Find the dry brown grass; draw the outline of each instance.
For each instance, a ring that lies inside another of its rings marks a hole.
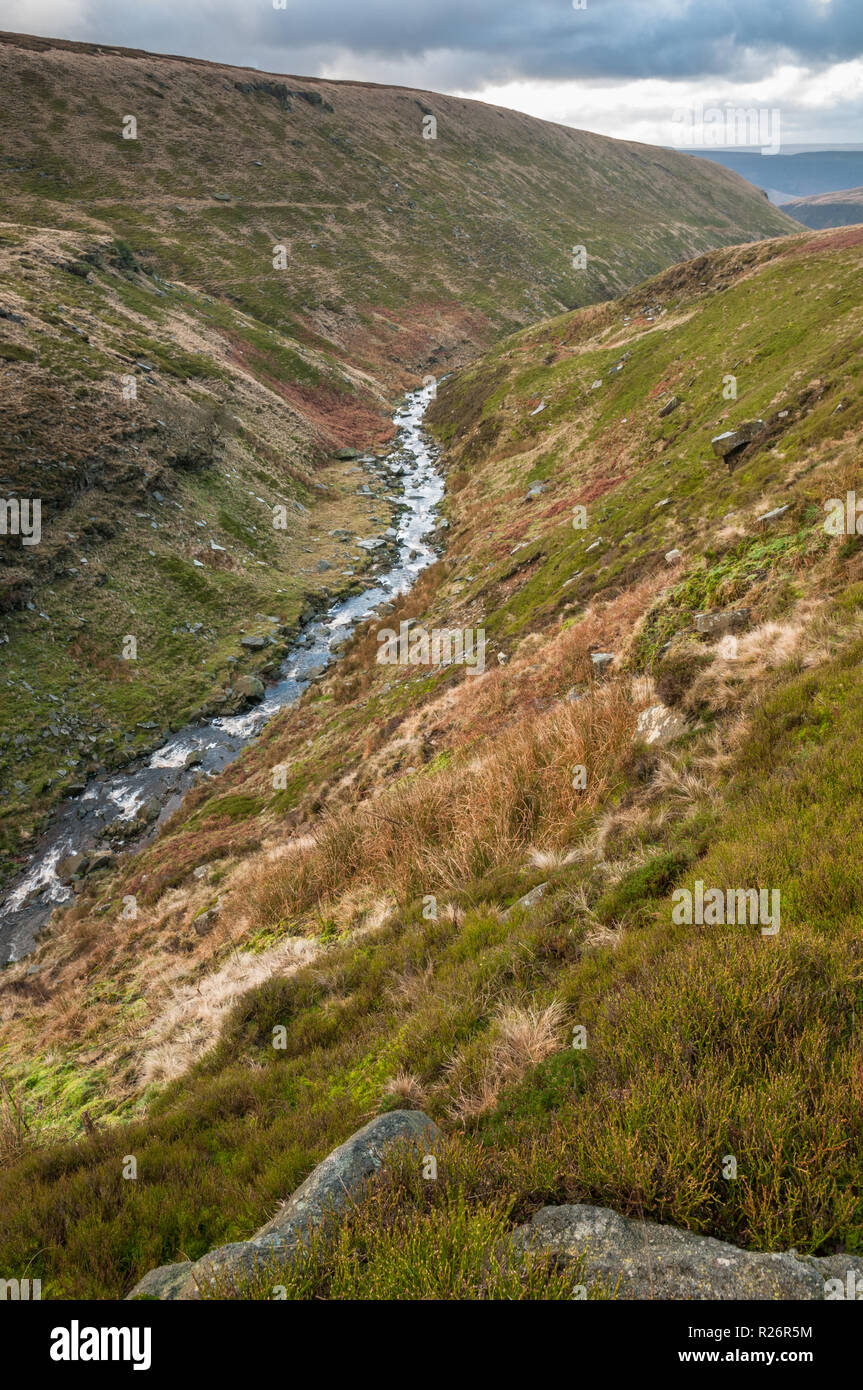
[[[275,867],[266,877],[255,904],[264,921],[279,921],[339,896],[348,884],[378,885],[405,903],[418,894],[457,886],[524,857],[528,850],[560,850],[571,844],[580,824],[614,784],[631,745],[636,711],[623,687],[616,683],[594,690],[577,705],[557,704],[543,715],[525,720],[505,731],[484,756],[393,787],[373,802],[326,819],[317,831],[314,847]],[[572,788],[572,768],[578,764],[587,768],[587,788],[583,792]]]
[[[706,777],[702,777],[683,766],[680,760],[668,755],[657,766],[650,785],[652,794],[667,799],[671,798],[682,803],[695,803],[716,796],[717,790]]]
[[[428,991],[434,979],[434,962],[428,958],[422,968],[412,968],[394,973],[390,984],[385,988],[385,997],[398,1009],[413,1009]]]
[[[793,620],[782,622],[767,621],[739,637],[728,636],[714,647],[712,663],[700,670],[680,702],[682,710],[692,716],[709,711],[727,716],[735,711],[751,693],[753,686],[762,683],[771,673],[795,660],[808,660],[817,665],[829,651],[829,647],[807,657],[801,655],[802,644],[815,610],[812,604],[798,609]]]
[[[457,1051],[446,1068],[448,1082],[454,1089],[454,1095],[448,1107],[450,1117],[463,1122],[481,1115],[494,1107],[503,1088],[518,1080],[558,1048],[565,1011],[562,1002],[555,1000],[543,1009],[509,1003],[501,1006],[492,1021],[490,1045],[478,1073],[471,1066],[464,1053]]]
[[[246,952],[233,954],[220,969],[174,991],[173,997],[149,1030],[145,1043],[146,1048],[141,1065],[142,1084],[165,1081],[180,1075],[216,1041],[223,1022],[229,1011],[244,993],[274,976],[286,976],[313,960],[318,950],[317,943],[307,938],[290,938],[267,951],[256,954]]]
[[[393,1077],[388,1080],[383,1089],[383,1096],[396,1098],[404,1105],[410,1108],[420,1108],[425,1100],[426,1092],[421,1080],[416,1074],[400,1069]]]

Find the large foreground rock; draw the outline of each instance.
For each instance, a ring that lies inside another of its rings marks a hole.
[[[175,1300],[178,1296],[180,1290],[187,1280],[192,1267],[191,1263],[176,1263],[158,1267],[148,1272],[135,1287],[129,1297],[155,1299],[166,1301]]]
[[[409,1143],[420,1146],[440,1141],[440,1130],[423,1112],[399,1110],[376,1117],[335,1150],[314,1169],[268,1224],[261,1229],[259,1236],[274,1232],[283,1233],[308,1224],[319,1225],[328,1213],[344,1205],[349,1195],[380,1167],[383,1152],[397,1143]]]
[[[832,1295],[824,1281],[855,1271],[857,1283],[863,1288],[863,1260],[846,1254],[821,1259],[788,1253],[762,1253],[747,1251],[718,1240],[668,1226],[628,1219],[606,1208],[577,1204],[543,1208],[516,1235],[527,1247],[584,1260],[584,1281],[588,1287],[601,1282],[612,1296],[625,1300],[784,1300],[788,1299],[819,1300]]]
[[[274,1257],[289,1262],[310,1229],[319,1228],[333,1219],[371,1175],[379,1169],[385,1152],[398,1144],[409,1144],[424,1152],[441,1138],[439,1129],[422,1111],[397,1110],[374,1118],[321,1162],[274,1216],[249,1241],[232,1243],[215,1249],[194,1263],[165,1265],[149,1271],[127,1297],[190,1300],[201,1298],[201,1292],[254,1274],[257,1268]]]

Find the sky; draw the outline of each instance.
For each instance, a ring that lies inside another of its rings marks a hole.
[[[207,58],[282,73],[394,83],[477,98],[573,126],[623,138],[694,148],[752,143],[764,148],[805,145],[863,143],[863,0],[0,0],[0,29]],[[757,131],[732,115],[739,109],[762,111]]]

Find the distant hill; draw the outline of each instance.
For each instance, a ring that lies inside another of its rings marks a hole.
[[[783,204],[783,211],[808,227],[818,229],[848,225],[863,222],[863,186],[789,201]]]
[[[735,171],[758,188],[769,190],[774,202],[778,202],[775,193],[796,197],[804,197],[863,186],[863,150],[819,150],[763,156],[759,151],[739,150],[698,151],[697,157]]]
[[[314,338],[369,364],[397,359],[419,366],[428,353],[429,306],[453,302],[487,317],[486,337],[561,309],[605,298],[676,260],[709,248],[789,231],[788,223],[741,181],[686,154],[582,132],[474,101],[360,82],[325,82],[185,59],[0,34],[4,193],[10,217],[113,233],[156,256],[159,273],[192,281],[295,334]],[[289,272],[273,275],[272,246],[278,242],[288,246]],[[587,247],[587,270],[572,267],[572,244]],[[476,339],[484,332],[478,322],[448,335]],[[125,116],[135,117],[137,139],[123,139]],[[430,119],[436,122],[436,140],[422,134]]]

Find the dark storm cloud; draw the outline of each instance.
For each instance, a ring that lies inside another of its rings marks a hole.
[[[56,0],[41,0],[38,10],[41,32],[296,71],[310,71],[354,57],[358,77],[366,63],[410,62],[413,67],[444,51],[462,87],[477,87],[511,78],[605,80],[726,77],[738,80],[754,79],[782,60],[816,69],[863,54],[863,0],[634,0],[587,0],[585,9],[573,9],[572,0],[287,0],[285,9],[275,9],[271,0],[201,0],[118,5],[115,0]],[[25,30],[20,0],[0,0],[0,26]],[[4,9],[16,23],[3,24]]]
[[[765,58],[793,58],[808,66],[822,66],[863,53],[863,0],[681,0],[588,0],[584,10],[574,10],[570,0],[422,0],[418,3],[377,0],[362,5],[330,0],[314,5],[289,0],[287,11],[258,11],[267,36],[276,40],[287,31],[292,42],[310,46],[329,40],[359,53],[396,57],[443,48],[475,56],[477,79],[485,81],[502,77],[608,79],[699,77],[763,72]]]

